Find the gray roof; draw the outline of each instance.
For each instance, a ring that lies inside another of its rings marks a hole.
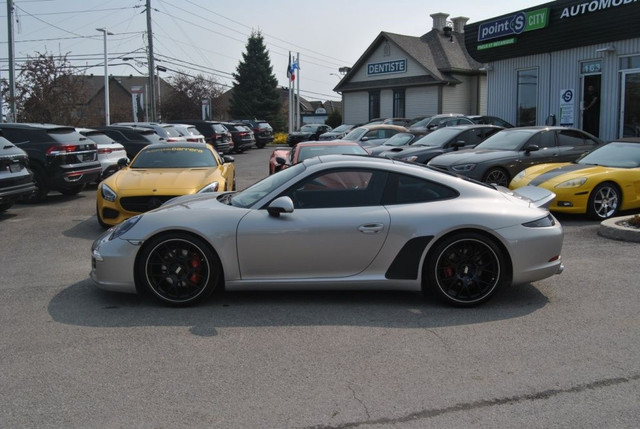
[[[381,32],[375,40],[336,87],[335,91],[343,91],[356,90],[364,88],[398,86],[409,86],[433,84],[460,83],[451,73],[470,74],[484,74],[481,70],[482,64],[474,60],[467,52],[464,41],[464,34],[452,31],[450,36],[445,36],[443,32],[435,28],[420,37],[403,35],[386,32]],[[365,82],[350,83],[349,79],[364,65],[370,56],[380,45],[387,41],[394,44],[424,68],[425,75],[411,78],[395,78]]]

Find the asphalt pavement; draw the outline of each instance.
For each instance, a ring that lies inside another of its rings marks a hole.
[[[0,215],[0,276],[0,428],[123,428],[361,428],[528,427],[635,428],[640,420],[640,343],[639,244],[611,240],[598,235],[599,223],[580,217],[560,217],[565,228],[564,273],[542,281],[504,290],[482,307],[458,310],[409,292],[264,292],[220,293],[200,306],[180,309],[165,307],[148,298],[100,291],[89,280],[91,242],[102,232],[95,217],[95,186],[72,198],[51,192],[48,203],[17,206]],[[239,190],[268,174],[269,147],[235,155]]]

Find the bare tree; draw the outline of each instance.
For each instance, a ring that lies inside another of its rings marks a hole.
[[[83,115],[86,95],[85,86],[85,79],[81,79],[67,60],[67,55],[55,57],[50,54],[37,53],[36,57],[30,57],[22,66],[16,82],[16,97],[17,117],[19,122],[39,122],[72,125],[78,125]]]
[[[169,79],[172,90],[169,94],[163,96],[161,108],[161,117],[168,120],[201,118],[202,112],[202,101],[207,99],[211,100],[212,104],[218,99],[223,92],[220,85],[214,80],[209,79],[202,75],[190,76],[184,73],[179,73]]]

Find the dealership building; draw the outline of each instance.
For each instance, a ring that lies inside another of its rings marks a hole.
[[[558,0],[465,26],[464,34],[467,51],[474,60],[483,64],[487,74],[487,113],[500,117],[519,126],[549,124],[572,126],[587,130],[606,140],[627,136],[640,136],[640,0]]]

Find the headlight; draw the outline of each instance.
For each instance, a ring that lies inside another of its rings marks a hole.
[[[550,214],[549,213],[546,217],[533,221],[522,224],[524,225],[522,226],[534,228],[541,227],[549,227],[555,225],[555,218]]]
[[[410,157],[401,158],[406,161],[413,162],[417,161],[418,157],[416,156],[408,156]]]
[[[141,219],[142,215],[136,215],[126,220],[118,225],[114,228],[109,240],[112,240],[121,236],[127,232]]]
[[[102,198],[107,201],[112,202],[114,202],[117,198],[117,194],[110,188],[105,184],[104,183],[100,185],[101,189],[100,188]]]
[[[523,170],[516,175],[514,177],[512,180],[513,181],[518,181],[522,180],[525,176],[526,175],[525,171],[527,170]]]
[[[472,170],[475,168],[476,164],[461,164],[463,165],[458,165],[452,166],[452,168],[454,171],[461,172],[467,172]]]
[[[217,192],[219,187],[219,183],[217,182],[213,182],[200,189],[197,193],[216,192]]]
[[[583,186],[587,179],[586,177],[582,177],[580,178],[570,179],[555,186],[555,188],[573,188]]]

